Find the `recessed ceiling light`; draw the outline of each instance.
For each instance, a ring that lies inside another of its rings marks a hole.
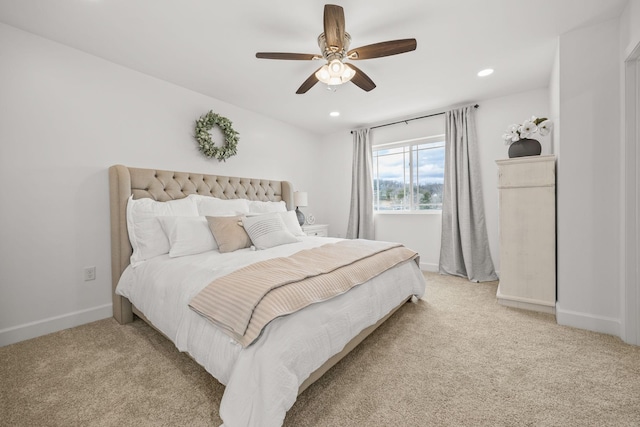
[[[336,117],[340,116],[340,112],[336,111],[332,111],[334,112],[330,112],[329,115],[332,117]]]
[[[476,74],[479,76],[480,77],[484,77],[492,74],[494,71],[495,70],[489,68],[487,69],[482,70]]]

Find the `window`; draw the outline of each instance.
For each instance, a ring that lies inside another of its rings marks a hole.
[[[444,162],[445,150],[444,135],[438,135],[414,140],[374,146],[372,154],[373,166],[374,210],[379,212],[392,211],[410,211],[441,210],[444,175]]]

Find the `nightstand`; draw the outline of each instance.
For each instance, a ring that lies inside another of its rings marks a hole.
[[[318,224],[310,225],[306,224],[301,227],[304,233],[309,236],[328,237],[328,224]]]

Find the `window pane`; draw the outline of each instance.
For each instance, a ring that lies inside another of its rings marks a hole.
[[[415,209],[419,210],[430,209],[442,209],[442,196],[444,173],[444,146],[436,148],[422,149],[417,149],[417,156],[418,160],[415,166],[417,179],[415,180],[417,187],[416,202]]]
[[[441,209],[444,171],[444,140],[435,142],[415,143],[402,146],[377,150],[373,149],[374,201],[374,209],[382,211]]]
[[[374,201],[376,210],[403,210],[407,204],[408,200],[406,195],[407,191],[408,171],[407,167],[409,160],[407,155],[408,147],[393,148],[395,149],[374,151]]]

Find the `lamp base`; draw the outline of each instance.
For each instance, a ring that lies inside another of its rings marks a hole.
[[[296,206],[296,210],[295,210],[298,220],[300,226],[302,226],[304,224],[305,220],[305,216]]]

